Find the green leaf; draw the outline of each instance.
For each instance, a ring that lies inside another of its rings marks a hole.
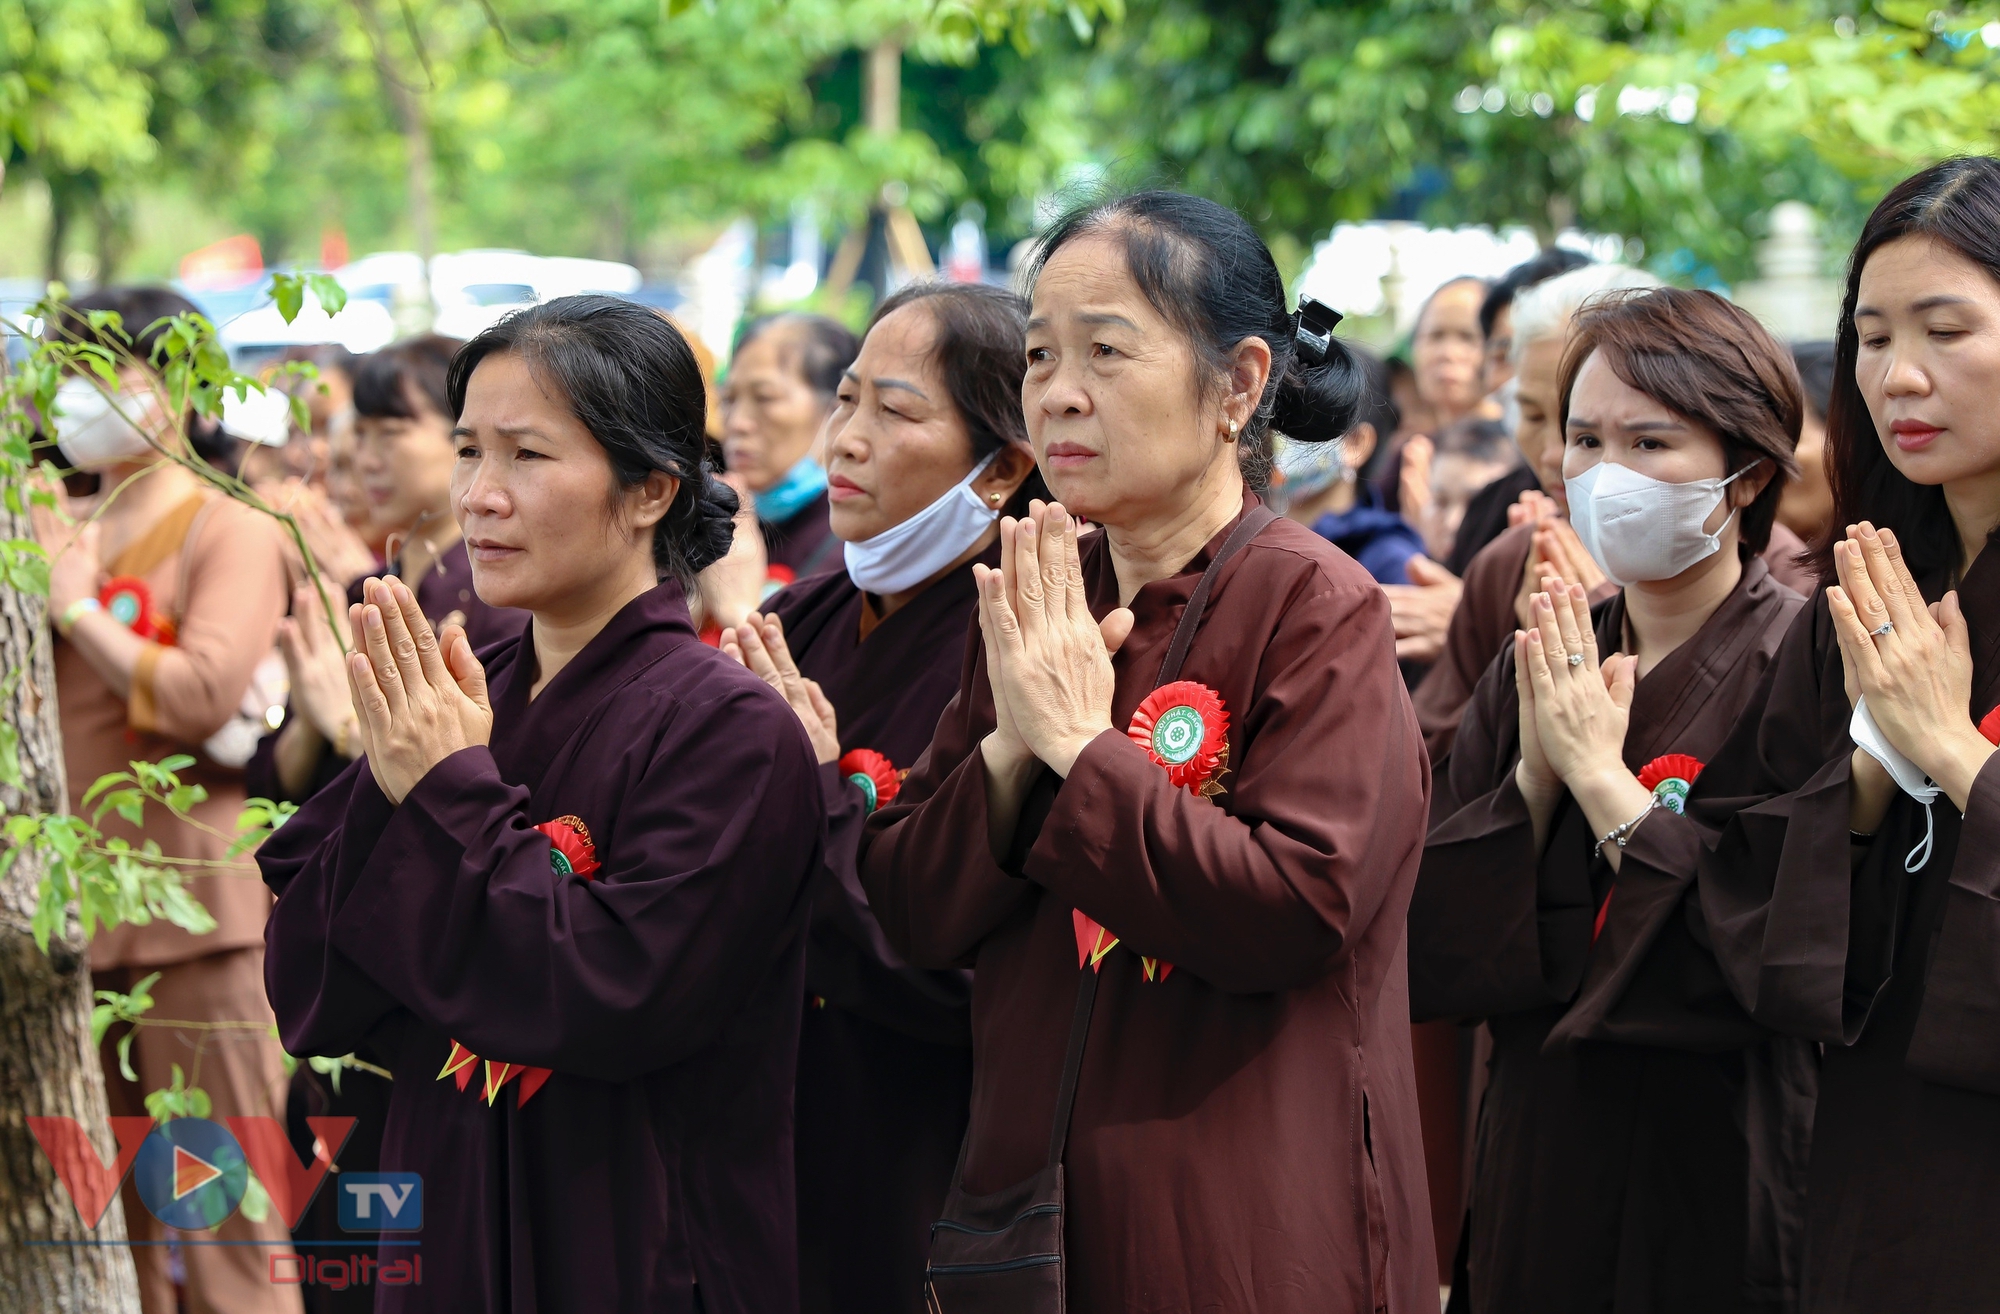
[[[250,1221],[260,1223],[265,1221],[270,1215],[272,1203],[266,1189],[252,1169],[248,1174],[245,1192],[238,1205],[239,1211]]]
[[[294,321],[302,308],[305,288],[304,281],[299,275],[282,273],[273,275],[271,291],[275,305],[284,321],[288,325]]]
[[[20,788],[24,782],[19,759],[19,731],[11,722],[0,723],[0,784]]]
[[[177,772],[195,764],[196,760],[194,756],[183,754],[176,754],[163,759],[158,765],[159,769],[166,772]]]
[[[127,1081],[138,1082],[138,1077],[130,1062],[130,1049],[137,1030],[132,1030],[123,1035],[117,1045],[117,1051],[120,1073]],[[147,1100],[148,1113],[153,1113],[150,1095]]]
[[[347,291],[336,278],[328,274],[312,274],[307,276],[307,282],[317,301],[328,316],[337,315],[347,303]]]

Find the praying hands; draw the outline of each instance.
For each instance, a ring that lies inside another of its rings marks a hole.
[[[462,626],[446,625],[441,639],[434,635],[409,588],[399,579],[370,579],[363,585],[364,602],[349,608],[354,648],[346,659],[354,707],[359,718],[361,743],[375,781],[392,803],[397,804],[441,761],[464,748],[489,743],[493,720],[483,668],[474,656]]]

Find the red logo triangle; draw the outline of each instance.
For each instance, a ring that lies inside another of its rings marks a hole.
[[[176,1145],[174,1149],[174,1199],[177,1201],[222,1176],[222,1171],[184,1148]]]

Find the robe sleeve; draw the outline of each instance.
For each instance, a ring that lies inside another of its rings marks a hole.
[[[1608,1040],[1708,1051],[1740,1047],[1764,1036],[1733,997],[1721,975],[1693,885],[1709,834],[1696,819],[1657,807],[1627,841],[1617,874],[1603,873],[1610,883],[1593,917],[1581,986],[1570,1009],[1550,1033],[1549,1051],[1567,1049],[1584,1040]]]
[[[1396,667],[1389,604],[1378,588],[1335,584],[1315,572],[1290,601],[1270,639],[1247,635],[1237,659],[1259,665],[1254,704],[1232,715],[1226,806],[1173,785],[1165,772],[1120,729],[1107,730],[1086,747],[1061,786],[1024,866],[1024,875],[1112,930],[1134,952],[1168,961],[1225,991],[1264,992],[1305,985],[1335,968],[1376,918],[1403,914],[1390,900],[1421,843],[1430,772]]]
[[[1871,844],[1853,845],[1848,829],[1851,744],[1839,651],[1822,593],[1798,617],[1735,730],[1695,782],[1688,813],[1719,836],[1698,867],[1697,887],[1702,915],[1729,987],[1755,1019],[1774,1030],[1830,1044],[1852,1044],[1888,979],[1895,943],[1912,815],[1921,827],[1921,809],[1899,794]]]
[[[1458,727],[1431,810],[1432,824],[1410,910],[1412,1014],[1417,1020],[1491,1016],[1544,1005],[1567,997],[1588,947],[1590,908],[1587,863],[1569,862],[1585,828],[1566,794],[1553,815],[1543,861],[1535,853],[1532,817],[1514,779],[1520,751],[1512,651],[1503,649],[1483,675]]]
[[[813,756],[790,710],[759,688],[736,690],[704,706],[675,707],[617,803],[614,837],[600,848],[596,879],[552,873],[549,840],[534,828],[527,789],[506,783],[485,746],[466,748],[433,767],[396,809],[357,804],[348,809],[337,844],[320,846],[308,864],[331,897],[326,943],[421,1021],[485,1056],[607,1081],[626,1080],[671,1065],[716,1040],[755,985],[800,933],[810,877],[819,867],[822,806]],[[710,796],[714,781],[728,781],[726,809]]]
[[[278,898],[265,923],[265,975],[267,992],[286,1053],[336,1056],[355,1051],[375,1024],[398,1007],[395,999],[332,944],[328,933],[334,914],[369,861],[375,838],[394,812],[361,759],[287,821],[258,848],[256,858],[266,884]]]
[[[1930,1080],[2000,1095],[2000,752],[1989,757],[1974,780],[1947,887],[1941,925],[1926,978],[1924,999],[1906,1059],[1911,1070]],[[1947,807],[1950,802],[1942,796],[1934,806]]]
[[[933,741],[905,780],[894,803],[870,817],[859,859],[859,875],[884,934],[902,959],[920,968],[971,967],[981,941],[1031,899],[1033,888],[994,862],[989,848],[984,763],[978,744],[997,724],[984,663],[983,638],[976,622],[970,628],[959,693],[942,713]]]
[[[1453,614],[1440,656],[1413,694],[1413,703],[1433,767],[1442,768],[1477,685],[1515,627],[1512,605],[1527,558],[1531,536],[1517,530],[1502,534],[1478,553],[1466,569],[1460,602]]]

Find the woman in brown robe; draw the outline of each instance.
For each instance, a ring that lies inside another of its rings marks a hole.
[[[1436,1296],[1409,1046],[1403,913],[1419,852],[1428,784],[1420,739],[1397,673],[1387,601],[1361,568],[1304,527],[1271,517],[1253,490],[1267,468],[1269,426],[1305,442],[1338,436],[1355,406],[1350,360],[1338,342],[1293,320],[1270,254],[1240,217],[1206,200],[1152,191],[1071,214],[1044,242],[1033,295],[1023,407],[1043,474],[1063,502],[1002,523],[1002,569],[978,568],[982,636],[969,643],[958,694],[895,802],[871,819],[860,875],[891,946],[918,966],[973,966],[973,1108],[954,1201],[1032,1180],[1048,1163],[1068,1036],[1086,984],[1094,991],[1060,1166],[1068,1307],[1087,1310],[1420,1311]],[[1207,606],[1176,683],[1152,698],[1169,642],[1199,585]],[[1079,539],[1078,516],[1104,528]]]
[[[791,1116],[809,882],[821,866],[822,806],[812,754],[795,716],[761,681],[697,639],[684,600],[685,581],[728,548],[735,498],[704,470],[704,395],[692,352],[665,319],[619,298],[576,295],[521,311],[480,334],[453,362],[450,393],[460,447],[453,496],[484,598],[534,613],[525,633],[476,658],[459,626],[436,637],[404,582],[372,580],[350,616],[357,651],[347,658],[365,754],[260,848],[257,860],[278,900],[268,925],[266,985],[289,1052],[338,1056],[365,1042],[394,1074],[381,1167],[427,1181],[420,1285],[377,1285],[377,1310],[784,1313],[797,1307]]]
[[[1534,621],[1486,670],[1434,795],[1433,823],[1409,920],[1414,1015],[1486,1018],[1494,1045],[1476,1139],[1465,1280],[1454,1286],[1453,1306],[1478,1311],[1715,1311],[1783,1308],[1776,1229],[1760,1221],[1752,1255],[1750,1198],[1764,1182],[1766,1150],[1806,1114],[1805,1100],[1766,1099],[1767,1037],[1734,1003],[1682,914],[1703,838],[1680,804],[1739,716],[1802,601],[1772,579],[1760,557],[1799,432],[1802,399],[1789,356],[1749,316],[1710,293],[1662,289],[1625,293],[1580,311],[1563,358],[1561,401],[1570,510],[1579,534],[1621,591],[1592,613],[1584,586],[1549,577],[1532,599]]]
[[[520,609],[488,607],[474,591],[472,565],[451,507],[451,478],[457,456],[446,386],[448,364],[461,343],[435,334],[405,340],[360,359],[353,372],[355,473],[376,521],[388,533],[386,574],[405,578],[433,628],[459,623],[476,652],[519,634],[529,619]],[[245,772],[251,796],[298,802],[312,797],[360,755],[359,724],[349,700],[341,639],[328,626],[325,607],[309,582],[293,589],[292,612],[278,632],[292,688],[280,727],[261,739]],[[325,582],[330,591],[344,588],[349,606],[361,603],[362,577]]]
[[[1850,264],[1828,427],[1827,461],[1836,504],[1834,541],[1821,544],[1822,573],[1840,580],[1814,597],[1786,639],[1751,711],[1690,800],[1691,810],[1721,833],[1698,878],[1703,910],[1727,981],[1756,1018],[1825,1048],[1807,1194],[1804,1309],[1811,1312],[1991,1310],[2000,1296],[2000,822],[2000,715],[2000,556],[1990,539],[2000,520],[2000,268],[2000,160],[1947,161],[1895,187],[1871,215]]]
[[[972,1072],[969,973],[913,967],[888,945],[860,884],[856,862],[866,818],[895,795],[955,693],[976,601],[973,562],[997,563],[1000,509],[1047,493],[1035,471],[1019,400],[1024,368],[1025,302],[1010,292],[984,285],[929,282],[908,286],[879,307],[856,360],[846,371],[826,436],[832,531],[848,546],[846,569],[795,584],[722,638],[722,646],[786,696],[816,746],[827,809],[826,869],[818,879],[809,931],[797,1103],[801,1302],[805,1314],[921,1314],[925,1258],[967,1122]]]

